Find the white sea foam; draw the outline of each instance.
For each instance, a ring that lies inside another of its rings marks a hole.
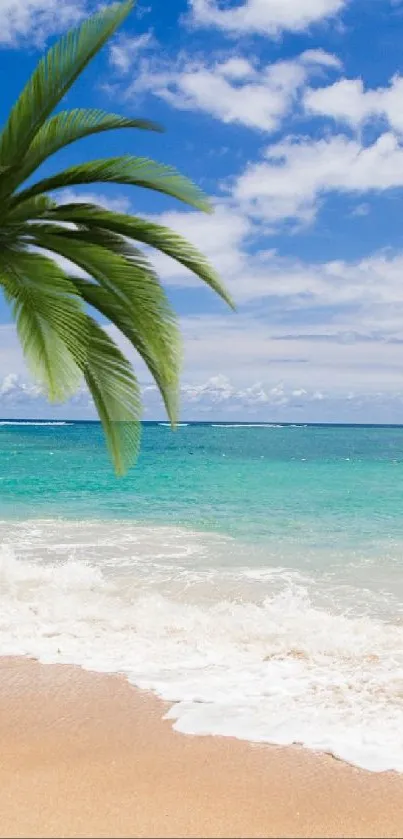
[[[20,421],[8,420],[0,421],[0,426],[61,426],[72,425],[66,421],[26,421],[18,420]]]
[[[166,427],[171,428],[171,423],[165,422],[159,422],[158,425],[162,427]],[[186,427],[190,424],[189,423],[179,422],[181,423],[177,423],[177,427]]]
[[[340,603],[337,608],[321,608],[314,579],[285,567],[262,567],[249,550],[243,566],[236,542],[226,537],[197,533],[178,528],[136,527],[127,523],[39,521],[0,524],[3,546],[0,556],[0,654],[27,654],[46,662],[72,662],[97,671],[123,672],[134,685],[152,690],[174,704],[169,714],[178,730],[189,733],[230,735],[254,741],[284,744],[301,743],[374,771],[393,769],[403,772],[403,624],[382,621],[368,614],[359,618],[342,614]]]
[[[284,428],[285,426],[279,424],[267,423],[237,423],[232,424],[226,423],[211,423],[212,427],[219,428],[227,429],[232,428],[240,429],[247,428]]]

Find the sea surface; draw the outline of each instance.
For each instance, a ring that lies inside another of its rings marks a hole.
[[[373,771],[403,770],[403,427],[200,424],[182,424],[175,434],[163,422],[145,425],[140,461],[125,479],[115,479],[98,423],[2,422],[0,431],[0,654],[32,655],[44,662],[75,663],[91,670],[124,673],[130,682],[174,703],[169,714],[178,730],[189,733],[235,736],[256,742],[304,745]]]

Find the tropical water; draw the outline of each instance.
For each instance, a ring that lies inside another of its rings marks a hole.
[[[100,426],[88,423],[3,423],[0,427],[0,654],[27,654],[46,662],[72,662],[94,670],[124,673],[132,683],[173,702],[170,713],[176,728],[186,733],[230,735],[258,742],[282,744],[301,743],[374,771],[403,768],[403,427],[343,427],[213,424],[187,424],[174,433],[163,423],[145,426],[140,463],[125,479],[116,479],[107,458]]]

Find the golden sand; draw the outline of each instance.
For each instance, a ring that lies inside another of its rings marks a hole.
[[[89,673],[73,667],[40,665],[32,660],[0,658],[0,837],[399,837],[403,835],[403,776],[362,772],[326,756],[315,755],[302,749],[255,746],[228,738],[183,736],[172,730],[171,722],[161,719],[167,706],[153,697],[131,688],[123,678]]]

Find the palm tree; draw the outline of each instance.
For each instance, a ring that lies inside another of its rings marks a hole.
[[[91,203],[58,204],[52,195],[60,188],[103,182],[135,185],[169,195],[200,210],[210,211],[209,203],[197,187],[173,169],[148,159],[129,155],[95,160],[70,167],[56,174],[33,181],[32,176],[47,159],[76,140],[111,129],[130,128],[158,130],[158,126],[146,120],[128,118],[98,110],[82,108],[54,111],[75,80],[131,11],[136,0],[129,0],[108,6],[62,37],[42,58],[11,111],[0,135],[0,283],[15,318],[19,337],[29,367],[51,401],[63,401],[76,392],[84,378],[100,418],[117,475],[124,473],[137,456],[140,433],[141,398],[138,383],[130,362],[90,312],[94,310],[116,326],[143,359],[160,390],[172,425],[176,423],[179,367],[181,354],[177,321],[154,269],[135,242],[158,250],[190,269],[232,306],[231,300],[208,261],[188,242],[168,228],[138,217],[110,211]],[[84,279],[61,267],[64,259],[76,265]]]

